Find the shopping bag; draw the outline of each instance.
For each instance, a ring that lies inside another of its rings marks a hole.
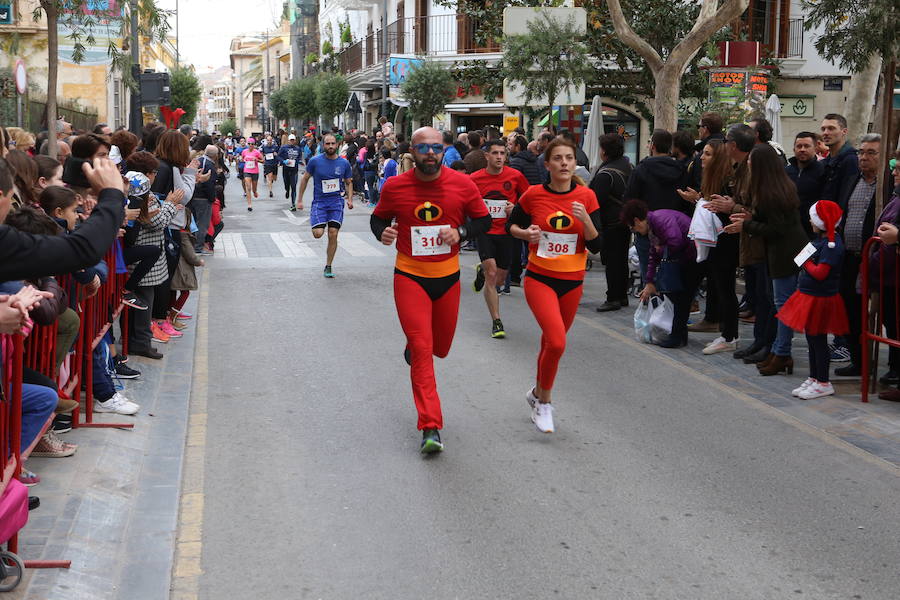
[[[650,319],[652,310],[651,303],[658,298],[654,297],[648,303],[638,302],[636,310],[634,314],[634,330],[636,339],[642,343],[652,343],[650,332]]]
[[[652,343],[657,344],[665,340],[670,336],[672,329],[675,311],[673,302],[666,297],[655,297],[656,302],[651,308],[651,313],[649,319],[649,330]]]

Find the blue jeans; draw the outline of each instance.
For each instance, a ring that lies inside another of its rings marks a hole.
[[[42,427],[56,407],[59,399],[57,391],[52,388],[40,385],[22,383],[22,422],[20,452],[25,450],[34,440],[40,432]]]
[[[646,278],[649,259],[650,244],[649,236],[647,236],[636,233],[634,235],[634,245],[638,255],[640,266],[640,274],[642,284],[646,282]]]
[[[116,391],[107,367],[107,356],[105,348],[106,342],[105,337],[98,346],[94,350],[92,354],[92,371],[93,397],[99,401],[107,401],[114,395]]]
[[[797,288],[797,275],[793,274],[785,277],[771,279],[775,307],[776,313],[784,305]],[[772,348],[772,353],[778,356],[791,356],[791,344],[793,336],[793,330],[778,320],[777,329],[777,333]]]
[[[377,186],[378,178],[377,172],[371,171],[364,171],[364,178],[367,185],[367,198],[370,203],[377,204],[379,199],[379,191]]]

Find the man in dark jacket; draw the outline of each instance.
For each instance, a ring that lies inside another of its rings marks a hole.
[[[510,167],[520,171],[528,181],[530,185],[537,185],[542,182],[540,172],[538,165],[538,156],[531,152],[527,148],[528,144],[527,140],[524,136],[518,135],[514,138],[510,162]]]
[[[204,154],[199,157],[198,173],[211,175],[206,182],[196,183],[189,207],[198,230],[195,237],[194,251],[200,254],[203,250],[206,236],[212,214],[212,206],[216,198],[217,168],[216,163],[218,156],[218,148],[213,145],[207,145]]]
[[[861,317],[862,299],[857,289],[857,281],[859,273],[863,246],[875,228],[875,198],[880,167],[881,135],[874,133],[863,135],[858,155],[858,165],[859,173],[850,184],[842,187],[845,192],[835,200],[843,211],[843,218],[837,230],[844,241],[846,250],[840,276],[840,291],[847,311],[850,333],[844,340],[850,352],[851,360],[850,364],[836,369],[835,374],[839,376],[858,376],[861,372],[861,349],[859,338],[862,328]],[[885,185],[885,202],[890,197],[891,185]]]
[[[841,198],[848,197],[856,183],[860,172],[857,151],[847,141],[848,128],[846,118],[839,114],[832,113],[825,115],[821,125],[821,133],[823,141],[829,150],[829,155],[823,162],[825,173],[825,181],[821,199],[827,199],[837,202]]]
[[[683,186],[685,174],[685,166],[671,156],[672,134],[665,129],[657,129],[652,134],[649,146],[650,156],[644,159],[636,166],[631,175],[624,196],[624,200],[639,199],[646,203],[649,210],[672,209],[688,213],[689,206],[676,191]],[[645,275],[648,262],[650,245],[648,236],[635,234],[635,244],[641,264],[641,273]]]
[[[466,173],[470,174],[487,167],[487,160],[485,152],[481,148],[483,139],[480,133],[472,131],[468,135],[468,141],[471,149],[462,160],[466,166]]]
[[[37,278],[55,274],[69,273],[92,266],[101,261],[116,237],[124,218],[124,207],[125,197],[122,191],[123,180],[116,166],[106,158],[94,159],[93,165],[85,163],[83,167],[84,174],[98,198],[98,202],[85,222],[71,234],[62,236],[30,235],[0,224],[0,282],[4,281]],[[5,219],[11,205],[13,182],[11,172],[5,161],[0,160],[0,223]]]
[[[617,310],[628,305],[628,252],[630,233],[627,227],[621,223],[620,218],[626,186],[633,169],[628,159],[624,154],[624,140],[617,134],[604,134],[599,138],[601,165],[590,183],[599,203],[603,227],[601,232],[602,242],[601,257],[606,268],[605,273],[607,285],[607,300],[595,310],[604,312]]]
[[[702,181],[702,167],[700,158],[704,148],[711,140],[720,140],[724,142],[725,137],[723,133],[723,119],[719,114],[711,112],[702,114],[698,126],[698,134],[701,139],[694,147],[695,155],[687,169],[689,186],[696,190],[700,190]]]
[[[801,132],[796,135],[793,150],[794,154],[785,170],[797,187],[800,204],[801,223],[810,240],[815,239],[809,220],[809,208],[821,198],[822,190],[824,183],[824,165],[817,159],[816,150],[818,135],[811,132]]]

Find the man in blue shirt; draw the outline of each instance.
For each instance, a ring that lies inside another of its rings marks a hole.
[[[292,134],[288,138],[288,143],[280,148],[277,155],[277,160],[282,166],[282,170],[285,192],[285,198],[290,198],[292,212],[296,211],[296,199],[298,172],[302,151],[298,145],[296,135]]]
[[[299,207],[302,211],[302,200],[309,180],[313,178],[314,184],[313,201],[310,208],[310,222],[315,239],[321,238],[327,227],[328,233],[327,260],[324,270],[324,277],[333,278],[332,263],[337,247],[338,232],[342,224],[343,216],[343,198],[346,197],[347,209],[353,209],[352,195],[353,197],[352,174],[349,162],[337,155],[338,146],[336,135],[327,132],[322,139],[323,153],[312,157],[307,164],[306,171],[301,181]]]
[[[274,182],[277,177],[278,163],[277,155],[279,150],[279,146],[272,137],[271,133],[267,133],[265,138],[259,148],[260,151],[263,155],[264,161],[263,166],[265,179],[269,192],[269,198],[273,197],[272,187]]]
[[[453,134],[449,131],[444,131],[442,135],[442,140],[445,147],[444,152],[444,156],[442,162],[443,165],[449,167],[456,161],[462,160],[462,158],[458,151],[453,144]]]

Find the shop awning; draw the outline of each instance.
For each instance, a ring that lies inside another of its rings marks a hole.
[[[559,123],[559,108],[555,108],[552,113],[554,123]],[[548,121],[548,115],[546,115],[538,122],[538,126],[542,127],[547,125]]]

